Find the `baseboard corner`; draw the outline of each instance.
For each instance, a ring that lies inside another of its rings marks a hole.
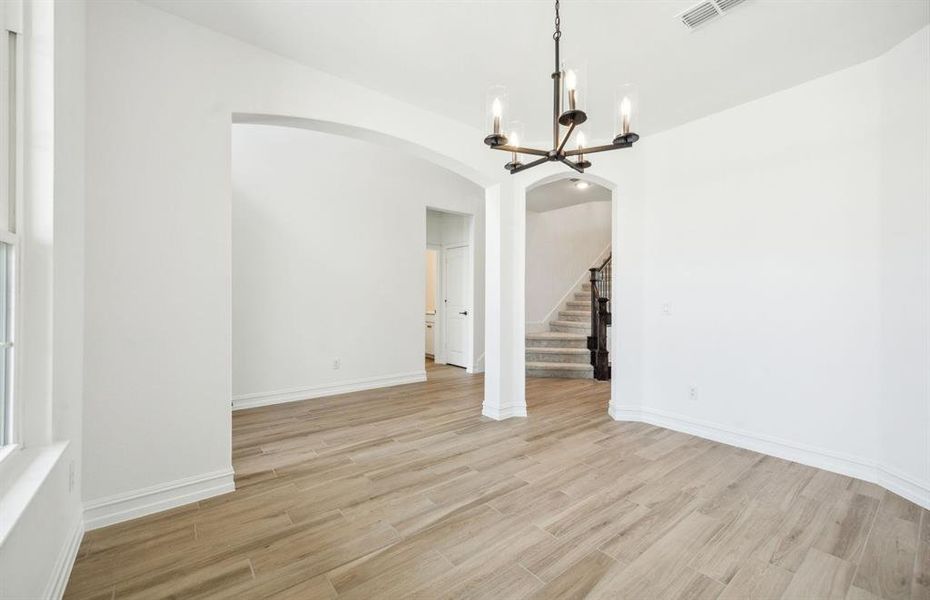
[[[83,528],[88,531],[171,509],[212,497],[235,491],[234,473],[231,465],[229,468],[160,484],[146,488],[118,494],[89,502],[85,504]]]
[[[608,414],[614,421],[642,421],[643,419],[641,409],[635,406],[622,406],[610,403],[608,407]]]

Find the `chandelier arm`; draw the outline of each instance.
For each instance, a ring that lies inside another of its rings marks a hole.
[[[580,173],[584,173],[584,169],[578,166],[574,163],[566,158],[560,158],[560,162],[570,167],[574,170]]]
[[[501,145],[497,146],[491,146],[492,149],[505,151],[513,153],[534,155],[539,156],[548,156],[548,151],[522,147],[517,147],[506,145]]]
[[[619,149],[632,147],[632,143],[623,143],[619,144],[612,144],[580,149],[570,150],[564,152],[565,156],[575,156],[583,154],[585,155]]]
[[[549,161],[548,157],[545,157],[517,167],[510,171],[512,175],[545,163]]]
[[[558,145],[556,151],[557,154],[561,154],[564,148],[576,126],[574,121],[570,126],[567,132],[562,140]]]

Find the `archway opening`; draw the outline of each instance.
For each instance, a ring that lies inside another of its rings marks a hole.
[[[610,308],[612,257],[612,190],[599,182],[573,175],[548,178],[526,190],[525,259],[525,369],[528,412],[532,413],[534,406],[554,408],[560,402],[590,402],[607,406],[610,394]]]
[[[449,162],[422,148],[413,155],[406,153],[414,144],[365,130],[303,119],[240,116],[233,121],[231,138],[232,242],[232,404],[234,410],[426,381],[424,325],[427,280],[423,265],[429,209],[460,217],[464,237],[446,243],[449,254],[464,255],[467,296],[459,355],[452,363],[468,368],[469,373],[479,370],[484,352],[484,218],[485,192],[467,167],[448,168]]]

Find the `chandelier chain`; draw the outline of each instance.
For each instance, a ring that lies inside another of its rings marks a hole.
[[[559,0],[555,0],[555,31],[553,35],[553,39],[557,41],[561,38],[560,22],[560,18],[559,11],[560,5]]]

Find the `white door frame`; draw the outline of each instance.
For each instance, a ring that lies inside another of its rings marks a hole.
[[[437,253],[435,281],[435,288],[434,292],[435,296],[436,312],[434,319],[433,333],[434,337],[434,346],[433,359],[435,364],[445,364],[445,358],[442,333],[443,329],[444,305],[442,296],[443,292],[443,276],[444,270],[443,265],[444,257],[443,246],[438,244],[427,243],[426,248]]]
[[[439,254],[437,265],[437,310],[436,319],[439,329],[435,334],[434,363],[439,364],[447,364],[445,360],[444,335],[442,322],[444,318],[445,276],[444,271],[445,249],[449,247],[468,246],[466,254],[468,258],[469,304],[469,316],[472,317],[467,326],[466,339],[467,354],[465,367],[467,373],[484,372],[483,366],[484,354],[479,357],[475,356],[476,321],[474,317],[476,288],[475,281],[477,214],[469,212],[463,212],[436,205],[426,204],[426,211],[456,215],[466,219],[468,226],[468,241],[442,245],[427,243],[425,247],[438,250]],[[485,277],[483,271],[480,276]],[[487,308],[485,308],[485,320]]]

